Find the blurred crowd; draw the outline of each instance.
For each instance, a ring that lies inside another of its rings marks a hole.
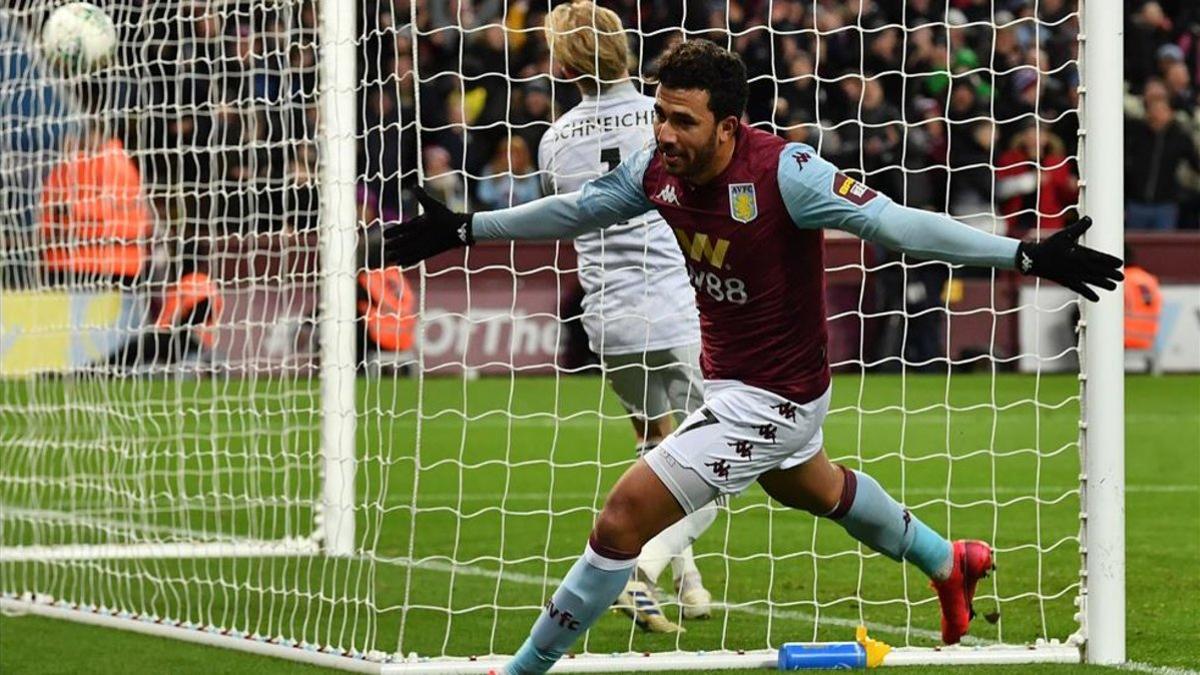
[[[629,30],[631,67],[636,83],[651,93],[656,55],[685,35],[730,45],[744,58],[753,82],[747,121],[808,144],[900,202],[948,212],[977,226],[1021,236],[1034,227],[1053,228],[1072,218],[1077,196],[1079,14],[1076,0],[684,0],[677,2],[609,0]],[[318,205],[319,45],[317,0],[202,2],[107,2],[124,34],[115,74],[84,98],[136,157],[160,227],[202,233],[302,231],[316,227]],[[360,0],[358,6],[359,144],[360,197],[386,222],[411,208],[405,190],[421,171],[435,193],[457,208],[490,209],[539,197],[537,146],[551,121],[578,101],[576,88],[557,76],[540,27],[552,0]],[[1127,118],[1126,191],[1130,229],[1196,228],[1200,191],[1196,81],[1200,72],[1200,5],[1190,0],[1123,0],[1126,12]]]
[[[639,85],[653,80],[655,56],[685,34],[730,45],[745,59],[753,82],[747,121],[819,147],[823,154],[847,169],[861,171],[872,185],[913,206],[943,210],[978,226],[1019,236],[1036,227],[1053,228],[1072,218],[1077,195],[1079,17],[1075,0],[820,0],[816,2],[718,1],[661,3],[615,0],[604,4],[620,12],[630,33],[632,69]],[[367,40],[359,66],[367,84],[362,169],[385,206],[396,210],[418,164],[439,195],[455,205],[485,210],[538,197],[536,148],[549,123],[578,100],[574,87],[557,78],[540,29],[547,2],[417,2],[415,49],[408,2],[380,0],[364,9]],[[1200,71],[1200,7],[1187,0],[1127,0],[1128,142],[1140,151],[1126,153],[1130,228],[1197,228],[1200,188],[1196,148],[1200,133],[1195,82]]]
[[[1197,229],[1200,209],[1200,99],[1200,3],[1190,0],[1131,2],[1126,0],[1125,65],[1128,94],[1125,106],[1125,169],[1126,225],[1128,229],[1172,230],[1178,228]]]
[[[823,155],[901,203],[950,214],[977,227],[1018,237],[1070,223],[1078,207],[1080,0],[600,0],[620,14],[627,30],[633,83],[652,94],[657,56],[677,40],[704,38],[732,48],[745,60],[751,80],[747,122],[817,147]],[[6,237],[4,246],[34,251],[65,276],[84,272],[132,283],[156,275],[173,280],[194,272],[215,246],[266,235],[280,248],[311,246],[319,218],[321,39],[318,0],[102,0],[118,25],[120,52],[103,75],[71,79],[61,109],[75,107],[86,124],[69,134],[56,165],[46,165],[41,189],[40,234]],[[456,209],[494,209],[541,197],[537,147],[552,121],[579,101],[578,91],[553,64],[542,27],[545,14],[559,0],[354,0],[357,64],[357,195],[361,224],[370,228],[414,213],[409,188],[421,177],[430,191]],[[1122,0],[1125,19],[1125,217],[1129,230],[1200,229],[1200,98],[1200,4],[1192,0]],[[941,306],[946,273],[942,266],[918,266],[900,276],[899,266],[885,266],[880,276],[878,308],[916,314],[906,332],[910,349],[928,335],[928,347],[906,356],[917,361],[939,351],[936,314],[920,329],[923,308]],[[17,0],[12,16],[34,38],[49,8],[35,0]],[[77,198],[82,186],[94,191],[108,226],[72,231],[69,224],[95,222]],[[28,127],[49,126],[52,115],[25,98]],[[155,266],[156,251],[173,262]]]

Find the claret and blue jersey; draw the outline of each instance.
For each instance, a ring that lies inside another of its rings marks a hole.
[[[787,147],[780,137],[741,127],[730,165],[710,182],[697,188],[669,173],[653,155],[642,176],[643,192],[672,228],[684,254],[700,308],[703,343],[701,365],[707,379],[738,380],[801,403],[816,399],[829,387],[825,320],[823,246],[823,230],[796,228],[782,195],[777,168]]]
[[[579,192],[547,198],[509,209],[475,214],[472,224],[476,239],[570,238],[657,209],[675,234],[689,270],[700,311],[703,346],[701,364],[706,378],[737,380],[801,403],[820,397],[829,383],[824,295],[823,228],[833,227],[920,257],[968,265],[1013,268],[1018,240],[988,234],[934,213],[903,207],[841,172],[808,145],[787,142],[774,135],[744,125],[739,129],[733,158],[723,172],[704,185],[694,186],[664,171],[653,145],[641,150],[612,171],[585,184]]]

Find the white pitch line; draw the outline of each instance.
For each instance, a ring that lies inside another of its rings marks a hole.
[[[468,565],[459,565],[436,560],[428,560],[415,563],[407,557],[377,559],[378,562],[414,567],[420,569],[495,579],[536,586],[557,586],[562,580],[548,576],[544,577],[520,572],[504,572]],[[733,604],[714,601],[713,606],[727,611],[757,616],[804,621],[850,628],[856,628],[863,623],[857,620],[823,615],[819,617],[807,612],[785,609],[767,609],[749,605]],[[940,632],[924,629],[869,622],[869,631],[894,635],[908,635],[941,642]],[[989,640],[966,635],[962,642],[966,645],[981,645],[996,644],[995,640]]]
[[[1122,670],[1145,673],[1149,673],[1155,675],[1200,675],[1200,671],[1166,666],[1160,666],[1137,662],[1126,662],[1126,663],[1111,667]]]

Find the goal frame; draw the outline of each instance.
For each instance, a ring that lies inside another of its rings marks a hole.
[[[323,490],[312,535],[306,539],[161,545],[26,547],[0,548],[0,560],[50,560],[68,557],[140,558],[162,556],[201,557],[355,555],[354,507],[355,451],[355,356],[353,326],[355,273],[355,89],[357,83],[354,16],[325,1],[321,6],[323,191],[321,234],[322,276],[321,358]],[[1119,289],[1084,307],[1080,327],[1080,568],[1078,630],[1064,642],[977,647],[893,649],[882,665],[1018,664],[1040,662],[1114,664],[1125,662],[1124,431],[1123,297]],[[1120,255],[1123,244],[1123,155],[1122,83],[1123,61],[1122,15],[1118,3],[1080,0],[1080,200],[1083,212],[1097,221],[1086,237],[1090,247]],[[87,606],[28,595],[0,595],[0,610],[116,628],[364,673],[484,673],[502,664],[496,659],[398,657],[378,652],[363,654],[280,641]],[[557,666],[555,672],[663,671],[761,667],[775,664],[775,651],[754,651],[569,657]]]

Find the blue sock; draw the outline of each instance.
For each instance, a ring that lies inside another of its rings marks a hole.
[[[953,547],[951,543],[931,529],[888,495],[878,483],[867,474],[840,467],[845,481],[842,496],[837,506],[827,516],[841,524],[855,539],[896,561],[905,560],[910,561],[932,579],[944,579],[951,573]]]
[[[536,621],[529,636],[505,668],[506,675],[532,675],[544,673],[555,664],[573,643],[601,616],[607,611],[625,586],[637,561],[636,555],[626,558],[617,552],[605,551],[608,555],[597,553],[591,540],[584,553],[568,573]]]

